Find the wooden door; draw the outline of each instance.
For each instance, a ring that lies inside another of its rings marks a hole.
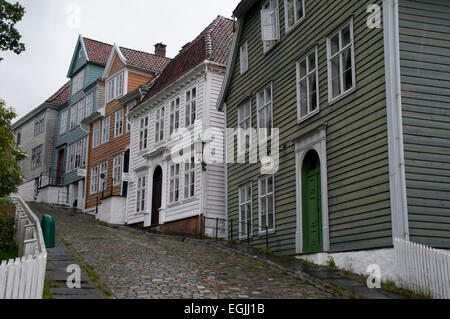
[[[162,200],[162,171],[161,167],[158,167],[155,171],[153,178],[153,183],[152,204],[152,212],[151,225],[154,226],[159,225],[159,209],[161,208]]]
[[[310,151],[305,158],[302,168],[302,210],[303,232],[303,253],[312,253],[323,251],[322,220],[321,193],[321,185],[320,162],[317,153],[313,151]]]
[[[123,173],[129,173],[129,168],[130,154],[130,150],[127,150],[125,153],[124,158],[123,169]],[[128,182],[123,182],[122,192],[122,196],[127,197],[128,193]]]

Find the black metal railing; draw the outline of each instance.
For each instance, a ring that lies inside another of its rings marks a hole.
[[[246,242],[248,246],[255,246],[260,247],[264,246],[267,253],[270,251],[270,236],[273,234],[267,226],[257,226],[256,235],[255,233],[255,229],[253,221],[241,221],[231,218],[228,225],[228,239],[232,242]]]
[[[64,185],[64,181],[65,175],[63,170],[51,169],[46,172],[41,174],[39,182],[39,189],[49,186],[60,186]]]

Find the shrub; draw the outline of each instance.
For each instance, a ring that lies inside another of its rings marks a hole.
[[[0,213],[0,250],[8,251],[9,250],[15,248],[14,235],[15,219],[14,215],[8,212],[1,210]]]

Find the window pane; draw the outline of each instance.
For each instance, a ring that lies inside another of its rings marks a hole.
[[[343,54],[344,72],[343,76],[344,82],[344,90],[347,90],[353,87],[352,65],[352,62],[351,49],[347,49]]]
[[[332,38],[331,38],[330,42],[331,46],[331,55],[335,55],[339,50],[339,33]]]
[[[287,0],[287,9],[286,7],[287,13],[287,19],[288,27],[290,27],[295,24],[295,15],[294,4],[294,0]]]
[[[312,72],[316,67],[316,60],[315,53],[313,54],[311,54],[308,58],[309,65],[308,72]]]
[[[306,64],[306,60],[303,60],[300,64],[300,78],[302,78],[306,76],[307,72]]]
[[[273,177],[268,177],[267,180],[268,188],[267,193],[272,193],[273,191]]]
[[[260,180],[261,194],[262,196],[266,194],[267,193],[266,188],[266,179],[262,179]]]
[[[296,0],[296,18],[297,20],[302,18],[304,14],[303,5],[303,0]]]
[[[310,111],[313,111],[317,109],[317,90],[316,75],[314,72],[309,78],[310,94],[309,99],[309,103]]]
[[[308,81],[304,80],[300,82],[300,105],[301,117],[307,115],[307,82]]]
[[[332,90],[332,97],[336,97],[337,96],[341,93],[340,82],[340,73],[339,68],[340,70],[339,61],[339,56],[335,58],[331,61]]]
[[[342,48],[343,48],[351,42],[350,25],[347,25],[342,31]]]

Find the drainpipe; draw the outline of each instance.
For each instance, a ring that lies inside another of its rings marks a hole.
[[[225,237],[228,241],[229,238],[228,231],[228,176],[228,149],[227,128],[227,106],[225,102],[223,106],[224,118],[224,161],[225,183],[225,233]]]

